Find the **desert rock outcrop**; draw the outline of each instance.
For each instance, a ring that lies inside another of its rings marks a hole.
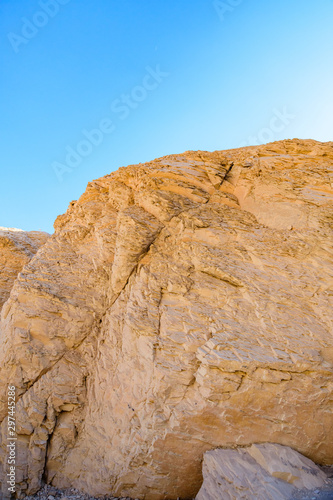
[[[17,229],[0,227],[0,310],[9,296],[10,291],[17,276],[25,264],[27,264],[36,253],[40,246],[44,244],[49,237],[48,233],[36,231],[27,232]]]
[[[333,463],[331,439],[333,431],[332,398],[333,376],[332,298],[333,278],[333,143],[293,140],[260,146],[210,153],[200,151],[168,156],[148,163],[127,167],[90,183],[85,193],[55,222],[55,232],[19,275],[2,310],[0,346],[0,402],[2,478],[6,472],[7,386],[14,383],[17,395],[17,489],[19,496],[37,491],[43,480],[59,488],[73,487],[93,495],[127,496],[150,500],[194,498],[202,483],[201,465],[204,453],[217,447],[247,446],[256,443],[270,442],[290,446],[320,464]]]

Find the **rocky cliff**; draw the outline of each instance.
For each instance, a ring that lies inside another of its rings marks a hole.
[[[7,384],[16,385],[17,402],[17,489],[19,496],[37,491],[43,480],[58,487],[74,487],[93,495],[118,495],[153,500],[195,497],[202,483],[201,462],[205,452],[214,448],[268,442],[288,445],[322,465],[333,463],[332,436],[333,339],[332,330],[333,243],[333,143],[295,140],[213,153],[200,151],[168,156],[148,163],[123,168],[89,184],[85,193],[55,222],[55,233],[21,272],[1,313],[0,376],[3,475],[6,471]]]
[[[27,264],[36,253],[40,246],[45,243],[49,236],[47,233],[34,231],[28,232],[16,229],[0,227],[0,311],[5,301],[9,298],[10,291],[17,276],[25,264]]]

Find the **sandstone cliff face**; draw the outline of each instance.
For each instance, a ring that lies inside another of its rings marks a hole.
[[[6,449],[6,391],[8,383],[16,384],[18,397],[18,492],[22,495],[36,491],[43,479],[58,487],[72,486],[96,496],[110,494],[153,500],[195,497],[202,483],[201,464],[204,452],[220,446],[246,445],[268,441],[290,446],[321,464],[333,463],[331,440],[333,429],[332,402],[333,372],[332,306],[333,268],[332,233],[333,215],[333,143],[293,140],[223,152],[188,152],[121,169],[89,184],[84,195],[56,220],[54,234],[20,274],[1,313],[0,378],[3,463]]]
[[[25,264],[27,264],[36,253],[40,246],[45,243],[49,236],[47,233],[34,231],[27,232],[16,229],[0,227],[0,309],[9,296],[10,291],[17,276]]]

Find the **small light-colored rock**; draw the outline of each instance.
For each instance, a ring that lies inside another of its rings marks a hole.
[[[204,456],[203,469],[203,484],[195,500],[231,500],[243,498],[247,500],[290,500],[297,490],[305,488],[310,489],[325,486],[326,475],[310,460],[288,447],[268,443],[260,445],[253,445],[249,448],[241,448],[234,450],[221,449],[207,452]]]
[[[250,447],[246,451],[270,474],[274,477],[285,481],[300,489],[306,488],[311,489],[323,486],[327,478],[323,471],[310,460],[294,450],[288,447],[270,443],[268,444],[254,444]]]

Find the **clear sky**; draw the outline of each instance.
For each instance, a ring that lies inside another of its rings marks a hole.
[[[333,139],[333,0],[166,0],[0,0],[0,135],[1,141],[0,226],[52,232],[54,219],[66,210],[69,203],[83,193],[88,182],[125,165],[148,161],[164,155],[191,150],[216,150],[297,137],[328,141]]]

